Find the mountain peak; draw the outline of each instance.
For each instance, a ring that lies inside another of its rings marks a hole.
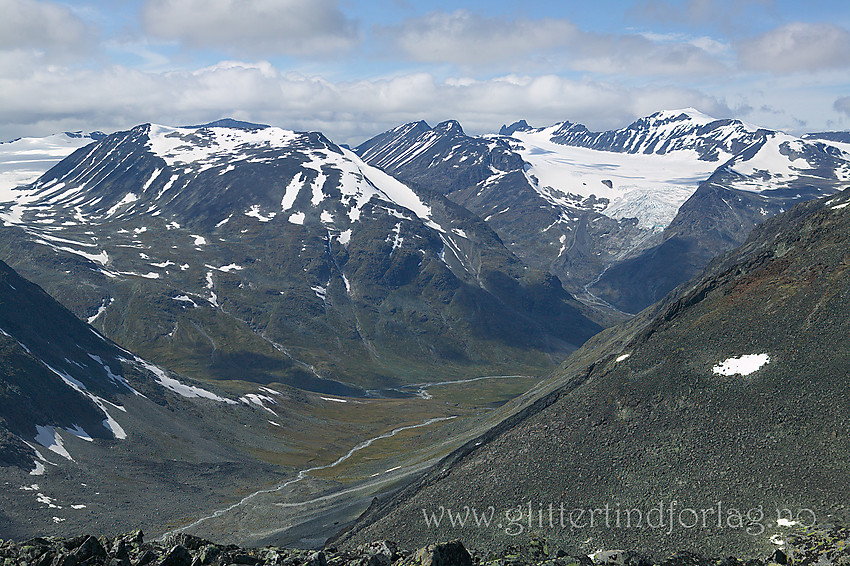
[[[505,136],[509,136],[518,131],[527,131],[533,129],[527,122],[523,119],[513,123],[509,126],[505,125],[502,126],[499,131],[499,135]]]
[[[465,135],[465,134],[460,124],[457,120],[447,120],[440,123],[434,128],[435,131],[460,135]]]
[[[270,125],[254,123],[232,119],[233,118],[225,118],[217,120],[205,124],[182,127],[192,129],[217,127],[243,129],[265,129],[270,127]]]
[[[646,118],[661,121],[683,121],[687,120],[703,124],[707,124],[716,121],[716,118],[707,115],[692,107],[681,109],[667,110],[656,112]]]

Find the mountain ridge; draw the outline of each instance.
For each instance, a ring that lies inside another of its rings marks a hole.
[[[850,191],[804,203],[758,226],[743,246],[712,261],[701,277],[684,285],[631,321],[597,335],[563,365],[557,375],[516,404],[512,418],[453,453],[415,483],[368,510],[351,531],[342,534],[336,543],[345,546],[391,531],[404,544],[430,537],[461,537],[482,546],[521,541],[540,534],[559,544],[582,550],[640,545],[668,552],[685,546],[699,552],[721,545],[733,552],[768,552],[783,535],[782,509],[807,509],[821,520],[845,516],[847,460],[850,438],[838,430],[850,415],[850,405],[838,397],[846,373],[848,350],[842,342],[847,284],[846,241],[850,238]],[[721,503],[727,508],[762,511],[763,528],[753,535],[743,529],[711,527],[656,529],[631,529],[609,523],[579,530],[537,525],[538,505],[566,503],[567,509],[640,509],[645,513],[659,501],[697,510]],[[517,510],[529,527],[514,535],[501,529],[427,523],[422,513],[437,512],[440,505],[462,513],[464,508]]]
[[[364,389],[424,380],[436,361],[446,362],[441,375],[524,372],[535,367],[550,367],[600,328],[592,310],[574,301],[555,278],[525,267],[486,224],[436,193],[405,185],[316,133],[297,133],[277,128],[241,129],[214,127],[186,129],[143,124],[78,150],[4,206],[4,257],[114,339],[129,348],[195,378],[232,379],[247,370],[259,382],[275,379],[329,393],[363,394]],[[68,262],[85,285],[59,277]],[[554,307],[536,308],[544,300]]]

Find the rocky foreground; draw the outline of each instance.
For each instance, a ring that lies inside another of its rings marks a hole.
[[[240,548],[234,545],[218,545],[197,537],[181,534],[171,536],[162,541],[145,542],[141,530],[111,538],[85,535],[74,538],[35,538],[24,542],[0,541],[0,558],[3,566],[227,566],[231,565],[272,566],[521,566],[529,565],[564,566],[805,566],[850,566],[850,528],[830,525],[810,529],[796,531],[788,536],[783,546],[766,559],[709,558],[688,552],[680,552],[663,560],[653,560],[641,554],[621,550],[601,551],[589,556],[571,556],[561,550],[550,548],[545,541],[539,540],[520,546],[510,546],[495,554],[481,555],[469,552],[460,541],[431,545],[412,552],[399,549],[393,542],[382,541],[360,546],[352,551],[329,548],[319,551],[276,548]]]

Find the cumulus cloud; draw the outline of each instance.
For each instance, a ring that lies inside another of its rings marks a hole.
[[[846,96],[836,100],[833,106],[835,110],[846,115],[850,116],[850,96]]]
[[[40,2],[33,0],[0,0],[0,50],[21,52],[35,50],[43,57],[61,60],[80,54],[89,48],[94,32],[67,7],[53,2]]]
[[[826,69],[850,67],[850,31],[836,25],[824,23],[793,23],[775,29],[753,38],[741,42],[738,46],[739,57],[742,65],[747,69],[780,73],[808,72]]]
[[[142,22],[148,33],[161,38],[178,41],[192,47],[209,47],[250,54],[324,55],[349,49],[357,43],[357,32],[355,23],[344,15],[334,0],[147,0],[141,10]]]
[[[407,20],[397,25],[377,28],[377,33],[389,46],[389,52],[399,52],[416,61],[435,63],[450,63],[466,67],[488,65],[503,69],[549,68],[635,75],[668,75],[717,73],[725,68],[707,48],[716,51],[719,44],[700,40],[672,40],[666,37],[649,37],[636,34],[612,35],[583,31],[567,20],[546,18],[537,20],[488,17],[464,10],[458,10],[452,13],[436,12]]]
[[[35,70],[27,77],[10,78],[0,71],[0,89],[6,101],[0,107],[0,126],[7,135],[33,135],[33,123],[47,131],[98,127],[108,130],[124,129],[143,122],[174,124],[198,123],[225,116],[264,122],[299,130],[322,130],[337,142],[358,143],[373,135],[407,121],[425,119],[432,123],[451,118],[459,119],[469,132],[491,132],[503,123],[524,117],[534,124],[547,125],[570,118],[597,129],[623,126],[635,118],[665,108],[693,106],[709,114],[727,117],[730,111],[717,99],[688,89],[665,87],[628,88],[622,84],[570,79],[552,75],[538,77],[513,75],[486,80],[462,78],[441,80],[428,73],[413,73],[386,79],[337,82],[279,70],[267,62],[249,63],[230,61],[192,72],[146,73],[118,66],[101,71],[89,69]]]

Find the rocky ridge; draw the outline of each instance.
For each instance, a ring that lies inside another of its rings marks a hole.
[[[257,548],[241,548],[235,545],[220,545],[194,536],[181,534],[146,543],[141,530],[114,537],[99,537],[84,535],[72,538],[36,538],[21,542],[0,542],[0,556],[4,565],[29,566],[155,566],[220,566],[240,564],[255,566],[460,566],[594,566],[807,566],[812,565],[845,566],[850,563],[850,529],[830,524],[814,528],[795,531],[782,546],[768,557],[742,560],[735,557],[711,558],[683,550],[658,560],[636,552],[620,550],[598,551],[589,555],[573,555],[538,538],[522,545],[508,545],[500,551],[483,554],[467,550],[460,541],[429,545],[414,551],[399,549],[395,542],[378,541],[362,545],[353,550],[342,550],[332,547],[317,551],[273,547]]]

